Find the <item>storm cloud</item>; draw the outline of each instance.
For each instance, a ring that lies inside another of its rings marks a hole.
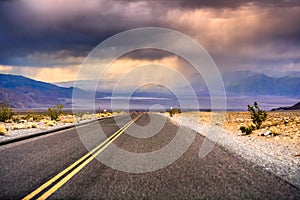
[[[300,16],[300,2],[295,0],[286,1],[284,0],[275,2],[270,0],[256,1],[241,0],[215,1],[198,0],[193,1],[175,0],[161,1],[117,0],[113,1],[95,0],[86,1],[74,0],[57,1],[47,0],[42,1],[26,0],[0,1],[0,64],[6,71],[12,67],[12,72],[17,72],[17,68],[65,68],[72,67],[77,69],[84,58],[98,44],[109,37],[122,31],[134,28],[152,26],[170,28],[184,33],[194,39],[205,48],[215,61],[221,70],[242,70],[247,69],[265,72],[272,71],[272,73],[288,70],[293,71],[300,71],[300,28],[298,24]],[[168,53],[143,50],[145,51],[128,54],[127,57],[133,59],[142,59],[155,60],[175,56]]]

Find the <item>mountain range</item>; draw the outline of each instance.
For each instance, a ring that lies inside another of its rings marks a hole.
[[[295,105],[288,107],[281,107],[270,110],[273,111],[290,110],[300,110],[300,102],[296,103]]]
[[[27,108],[43,108],[55,105],[56,104],[63,104],[67,107],[71,107],[72,90],[76,90],[83,95],[87,92],[71,86],[75,84],[72,82],[64,82],[55,84],[38,81],[23,76],[6,74],[0,74],[0,102],[4,101],[10,104],[11,107],[24,109]],[[262,96],[266,95],[271,96],[278,96],[291,97],[296,99],[300,97],[300,77],[296,76],[275,77],[271,77],[264,74],[247,71],[237,71],[235,72],[227,72],[222,74],[226,91],[227,97],[238,96]],[[146,90],[140,90],[134,93],[134,96],[149,97],[175,97],[161,88],[150,87]],[[106,92],[97,91],[95,95],[96,98],[110,96],[112,91],[104,91]],[[198,96],[207,95],[207,91],[203,91],[203,87],[199,87],[197,91]],[[85,82],[83,79],[81,82]]]
[[[236,72],[224,73],[223,76],[226,91],[227,95],[232,96],[257,96],[266,95],[275,96],[300,97],[300,77],[295,76],[273,77],[268,76],[264,74],[247,71],[238,71]]]
[[[0,74],[0,102],[6,101],[11,107],[18,108],[37,108],[41,107],[52,106],[56,104],[66,104],[66,101],[63,99],[72,98],[73,87],[66,88],[57,86],[53,84],[42,82],[27,78],[23,76],[14,75],[6,74]]]

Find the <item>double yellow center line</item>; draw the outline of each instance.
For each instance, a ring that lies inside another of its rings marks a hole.
[[[61,187],[69,180],[75,175],[89,163],[107,147],[115,140],[132,124],[137,120],[140,118],[141,114],[126,124],[120,129],[92,150],[78,160],[74,163],[59,173],[48,181],[32,192],[22,199],[24,200],[28,200],[33,198],[42,192],[43,192],[38,199],[38,200],[42,200],[47,198],[51,195]],[[54,184],[53,186],[49,188],[48,187],[52,185],[53,183]],[[58,181],[55,185],[54,183],[57,181]],[[58,179],[63,178],[60,180]]]

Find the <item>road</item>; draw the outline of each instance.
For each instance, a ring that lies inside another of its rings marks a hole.
[[[95,151],[100,154],[110,153],[109,147],[111,142],[119,148],[132,152],[147,152],[156,151],[166,145],[175,137],[178,127],[161,115],[155,115],[156,119],[166,122],[161,130],[155,135],[149,138],[138,138],[131,135],[142,134],[141,129],[129,124],[132,119],[136,119],[135,124],[140,127],[157,128],[149,126],[150,118],[148,114],[144,113],[139,116],[136,114],[131,116],[120,116],[115,119],[119,125],[111,118],[85,125],[80,127],[81,137],[74,128],[6,145],[0,146],[0,176],[1,180],[0,187],[0,199],[22,199],[36,190],[87,154],[86,159],[81,162],[35,196],[33,198],[43,197],[46,192],[54,188],[47,198],[52,199],[300,199],[300,190],[252,163],[245,160],[220,146],[216,146],[206,157],[199,159],[198,154],[204,137],[197,133],[194,141],[185,153],[172,164],[156,171],[141,173],[133,173],[116,170],[104,164],[92,156],[87,156],[88,150],[83,144],[82,140],[90,141],[89,149],[95,148],[103,142],[107,141],[105,149],[103,146]],[[99,135],[97,127],[99,125],[108,137],[116,133],[120,135],[113,141]],[[117,132],[120,127],[128,124],[124,133]],[[61,185],[62,179],[67,180]],[[77,168],[77,172],[71,172]],[[60,186],[55,188],[56,184]]]

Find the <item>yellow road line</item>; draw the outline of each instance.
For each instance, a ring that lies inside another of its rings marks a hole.
[[[98,155],[108,146],[122,134],[126,129],[123,129],[119,134],[110,141],[104,146],[100,149],[88,159],[83,163],[75,169],[65,177],[56,184],[46,192],[40,197],[39,196],[38,200],[43,200],[47,198],[56,191],[68,181],[75,175],[83,168],[89,163]],[[133,120],[132,122],[130,125],[135,122]]]
[[[103,146],[107,141],[116,135],[122,129],[119,129],[119,130],[103,142],[91,151],[86,154],[86,155],[81,158],[64,170],[48,181],[41,186],[37,189],[22,199],[30,199],[39,193],[50,185],[61,177],[69,171],[74,167],[85,159],[93,153],[99,148]],[[127,126],[131,121],[124,126],[122,128]]]
[[[51,179],[35,190],[22,199],[24,200],[28,200],[32,198],[38,194],[43,190],[45,189],[57,180],[68,172],[81,162],[90,156],[94,154],[93,153],[103,146],[107,147],[108,145],[106,145],[110,140],[121,132],[122,133],[133,123],[142,115],[140,114],[134,119],[127,123],[121,128],[108,138],[103,142],[96,147],[74,163],[68,167]],[[92,156],[91,158],[93,159],[94,157]],[[111,140],[114,141],[114,140],[115,139]],[[103,148],[102,152],[104,150]],[[81,166],[80,164],[79,168]]]

